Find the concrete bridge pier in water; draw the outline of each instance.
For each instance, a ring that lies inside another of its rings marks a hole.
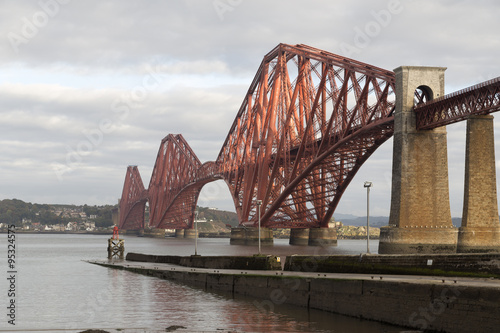
[[[237,227],[231,229],[230,244],[233,245],[258,245],[259,239],[259,228],[251,227]],[[260,227],[260,235],[261,245],[271,245],[274,243],[273,236],[273,230],[269,228]]]
[[[337,246],[337,234],[335,229],[331,228],[290,228],[290,234],[289,245],[299,245],[322,246]]]
[[[183,238],[194,239],[196,234],[196,233],[195,229],[175,229],[175,237],[178,238]]]
[[[184,232],[184,238],[194,239],[196,236],[196,230],[194,229],[185,229]]]
[[[447,253],[466,252],[500,252],[499,221],[496,194],[493,124],[491,116],[471,116],[468,120],[466,169],[464,197],[463,223],[460,231],[452,225],[449,198],[446,128],[444,126],[429,130],[416,130],[416,115],[413,109],[416,89],[429,100],[444,96],[444,72],[446,68],[438,67],[410,67],[406,66],[395,69],[396,79],[396,102],[394,132],[392,190],[389,226],[381,228],[379,247],[379,253],[384,254],[407,253]]]
[[[292,245],[328,246],[337,246],[337,234],[335,229],[329,228],[292,228],[290,231],[290,237],[289,244]],[[239,227],[231,229],[230,245],[257,245],[259,236],[258,228],[248,228]],[[273,238],[273,230],[269,228],[260,228],[261,245],[270,245],[274,243]]]

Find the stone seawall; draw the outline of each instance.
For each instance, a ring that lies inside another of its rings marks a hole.
[[[258,298],[253,304],[263,310],[272,309],[275,305],[286,303],[304,307],[323,310],[355,317],[379,321],[421,330],[463,333],[470,332],[497,332],[500,325],[500,286],[494,287],[476,286],[462,282],[447,281],[442,283],[431,282],[427,280],[399,281],[387,281],[378,276],[367,279],[342,279],[305,276],[284,276],[277,272],[270,272],[264,275],[237,274],[183,271],[173,268],[168,269],[139,267],[124,267],[120,265],[99,263],[105,267],[122,268],[151,276],[180,282],[206,290],[228,292],[234,295],[245,295]]]
[[[284,270],[289,271],[319,272],[354,273],[379,274],[418,274],[431,275],[440,274],[448,272],[455,273],[471,274],[477,276],[482,275],[500,276],[500,254],[427,254],[405,255],[365,255],[306,256],[294,255],[286,258]]]
[[[131,261],[158,263],[168,263],[188,267],[219,269],[233,269],[256,270],[281,270],[281,265],[276,256],[269,255],[261,256],[178,256],[156,255],[152,255],[136,253],[127,253],[126,260]]]

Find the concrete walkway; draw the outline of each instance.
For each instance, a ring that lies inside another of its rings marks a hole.
[[[216,290],[261,299],[260,304],[273,304],[277,302],[367,319],[416,329],[455,333],[485,332],[496,333],[500,324],[500,279],[482,278],[379,274],[331,273],[262,270],[220,269],[195,268],[171,264],[118,260],[94,260],[87,262],[114,268],[124,269],[150,276],[171,280],[202,288],[208,291]]]
[[[230,275],[249,275],[274,276],[312,278],[362,280],[378,280],[396,282],[402,282],[424,284],[449,284],[457,286],[468,286],[494,288],[500,288],[500,280],[491,278],[448,277],[409,275],[386,275],[339,273],[296,272],[292,271],[246,270],[194,268],[170,264],[128,261],[115,259],[113,260],[91,260],[86,262],[94,264],[109,265],[117,267],[157,270],[164,271],[162,270],[187,272],[212,273]]]

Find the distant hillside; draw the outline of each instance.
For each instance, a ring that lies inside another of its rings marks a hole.
[[[337,215],[335,215],[335,220],[341,222],[345,225],[356,226],[366,226],[367,220],[366,216],[364,217],[356,217],[350,214],[350,218],[343,218],[337,217]],[[376,227],[388,226],[389,217],[383,216],[370,216],[369,219],[370,225]],[[340,216],[343,214],[338,215]]]
[[[231,225],[233,227],[238,226],[239,222],[236,213],[227,211],[204,207],[198,207],[199,214],[199,218],[205,218],[209,221],[220,222]],[[359,227],[366,226],[366,216],[361,217],[350,214],[334,214],[334,220],[342,223],[347,226],[355,226]],[[389,217],[387,216],[370,216],[370,226],[379,228],[388,225]],[[461,224],[461,218],[452,218],[452,224],[460,228]]]
[[[215,209],[204,207],[198,207],[199,215],[199,219],[205,218],[209,221],[220,222],[231,225],[232,227],[236,227],[239,223],[238,218],[236,213],[232,212]]]
[[[341,222],[345,225],[356,226],[365,226],[367,221],[366,220],[366,216],[362,217],[357,217],[353,215],[345,214],[335,214],[334,216],[335,220]],[[370,226],[379,227],[388,226],[389,216],[370,216],[369,220]],[[461,227],[461,218],[452,218],[452,224],[457,227]]]
[[[93,221],[97,227],[106,227],[112,225],[112,211],[116,206],[107,205],[99,206],[77,205],[45,204],[34,204],[15,199],[0,200],[0,223],[13,224],[19,227],[36,224],[46,225],[65,224],[71,221],[82,222],[91,216]]]
[[[198,223],[198,229],[200,233],[200,234],[207,233],[212,233],[210,234],[219,233],[230,233],[231,229],[226,226],[226,224],[220,221],[214,221],[212,222]]]
[[[43,205],[37,204],[27,203],[21,200],[15,199],[6,199],[0,201],[0,223],[13,224],[17,226],[21,226],[23,221],[31,221],[38,222],[42,224],[57,223],[61,223],[62,219],[54,214],[53,211],[49,205],[41,204]]]

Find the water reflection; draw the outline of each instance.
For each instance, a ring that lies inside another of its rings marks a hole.
[[[334,247],[303,246],[291,245],[288,244],[288,239],[275,239],[273,245],[267,246],[262,246],[262,253],[283,256],[296,254],[311,255],[359,254],[366,252],[366,240],[338,240],[338,246]],[[131,236],[122,236],[125,240],[125,248],[126,252],[134,252],[163,255],[182,255],[182,256],[194,254],[194,239],[188,239],[166,238],[162,239],[152,238],[146,238]],[[216,239],[202,238],[198,240],[198,253],[202,255],[252,255],[258,252],[257,246],[229,245],[229,239]],[[370,240],[370,247],[373,249],[378,249],[378,240]],[[373,251],[371,253],[379,253]]]
[[[149,277],[152,281],[148,302],[148,310],[153,314],[154,322],[148,323],[149,327],[165,326],[185,326],[189,331],[226,330],[240,332],[377,332],[398,332],[402,330],[398,327],[352,318],[312,309],[308,309],[285,304],[271,304],[266,300],[250,298],[237,295],[233,299],[230,294],[221,292],[208,292],[173,282]]]
[[[400,328],[336,315],[331,313],[286,305],[275,304],[272,308],[259,300],[220,293],[208,292],[173,282],[120,270],[110,269],[82,262],[86,259],[102,259],[106,257],[107,236],[69,235],[41,235],[19,234],[17,241],[19,258],[18,274],[19,278],[18,288],[19,292],[16,330],[41,330],[54,331],[63,329],[114,328],[144,328],[161,330],[174,325],[186,327],[187,331],[282,332],[398,332]],[[156,239],[125,237],[125,252],[189,255],[194,248],[191,240]],[[240,254],[253,254],[254,249],[242,246],[230,246],[227,239],[200,239],[200,252],[205,255]],[[277,240],[275,246],[267,249],[278,255],[319,251],[306,247],[288,246],[284,240]],[[341,251],[355,253],[359,247],[356,243],[347,243],[335,248],[318,250],[327,253]],[[11,332],[5,321],[0,323],[0,332]],[[6,291],[6,281],[2,281],[0,288]]]

